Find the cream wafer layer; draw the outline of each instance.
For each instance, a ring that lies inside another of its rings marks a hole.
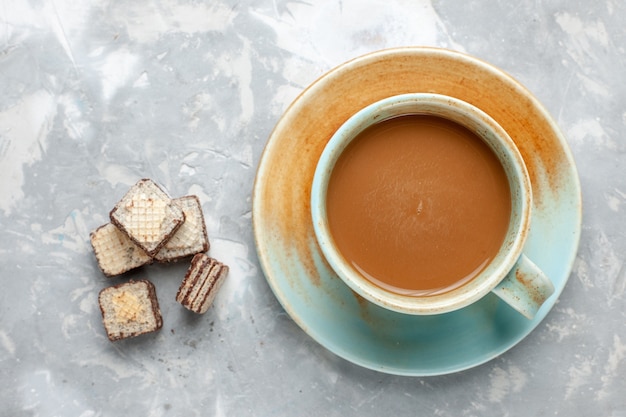
[[[230,268],[205,254],[196,254],[192,260],[191,265],[177,293],[176,300],[186,308],[200,314],[205,313],[211,305],[216,295],[224,281]]]

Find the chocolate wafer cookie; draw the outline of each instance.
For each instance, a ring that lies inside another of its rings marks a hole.
[[[171,200],[182,209],[185,216],[185,221],[159,251],[155,256],[155,259],[160,262],[165,262],[174,261],[189,256],[208,251],[209,247],[209,241],[203,214],[201,204],[197,196],[193,195],[189,195]]]
[[[121,274],[133,269],[152,262],[152,258],[142,249],[137,245],[124,233],[111,223],[107,223],[90,233],[90,239],[99,267],[106,276],[113,276]]]
[[[160,250],[183,223],[185,218],[182,208],[175,204],[169,196],[155,183],[149,179],[142,179],[132,186],[122,199],[118,202],[110,213],[111,222],[124,232],[149,255],[153,256]]]
[[[144,280],[132,281],[105,288],[99,294],[99,303],[105,329],[109,340],[114,341],[156,331],[162,327],[162,318],[154,286],[150,281]]]
[[[229,267],[205,254],[197,254],[192,258],[191,265],[177,293],[176,300],[186,308],[194,312],[201,314],[206,312],[211,305],[216,295],[224,281],[228,273]]]

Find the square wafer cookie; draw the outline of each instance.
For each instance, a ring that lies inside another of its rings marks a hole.
[[[155,183],[149,179],[142,179],[132,186],[122,199],[118,202],[110,213],[111,222],[124,232],[150,256],[154,256],[184,222],[184,214],[182,209]]]
[[[205,313],[212,304],[217,293],[225,280],[229,270],[227,266],[205,254],[198,254],[193,257],[190,266],[176,296],[176,300],[186,308],[196,313],[201,314]]]
[[[174,261],[189,256],[208,251],[210,246],[202,209],[201,204],[197,196],[193,195],[189,195],[171,200],[182,209],[185,216],[185,221],[159,251],[155,256],[155,259],[160,262],[165,262]]]
[[[111,223],[107,223],[90,233],[90,241],[94,251],[98,265],[102,271],[107,276],[116,276],[138,267],[152,262],[152,258],[142,249],[137,245],[124,233]]]
[[[135,281],[131,281],[102,289],[98,298],[104,326],[109,340],[115,341],[159,330],[163,323],[154,285],[150,281],[144,280]]]

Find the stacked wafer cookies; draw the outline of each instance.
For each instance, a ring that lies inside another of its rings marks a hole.
[[[104,274],[109,277],[118,276],[133,269],[150,264],[155,261],[162,263],[176,262],[193,256],[190,267],[181,284],[176,298],[185,308],[200,314],[205,313],[212,303],[228,272],[228,267],[206,254],[210,246],[200,200],[194,194],[173,199],[160,187],[150,179],[142,179],[132,186],[110,212],[110,222],[99,227],[89,235],[98,265]],[[147,280],[131,281],[102,289],[99,296],[99,304],[108,338],[113,341],[136,336],[161,329],[162,323],[161,315],[154,285]]]

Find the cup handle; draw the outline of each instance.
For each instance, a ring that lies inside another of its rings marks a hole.
[[[503,280],[491,291],[494,293],[513,308],[529,319],[533,319],[535,315],[541,306],[554,292],[554,286],[550,280],[529,258],[522,254],[513,268]]]

